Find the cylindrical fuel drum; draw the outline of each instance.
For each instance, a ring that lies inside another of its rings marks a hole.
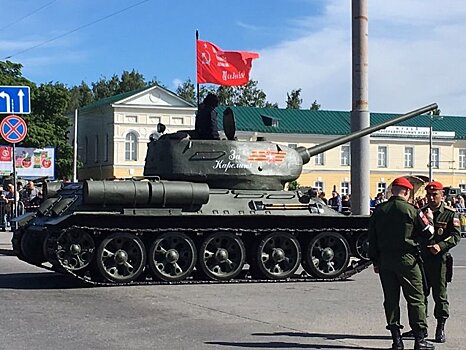
[[[158,182],[152,182],[152,189],[151,204],[152,204],[158,207],[189,207],[201,205],[207,203],[209,199],[209,186],[204,183],[183,182],[173,181],[174,182],[166,181],[162,181]]]
[[[204,183],[198,183],[175,181],[105,181],[86,181],[84,184],[84,203],[89,204],[114,205],[127,205],[135,207],[140,207],[144,206],[153,207],[173,207],[178,208],[199,206],[208,202],[209,198],[209,186]]]

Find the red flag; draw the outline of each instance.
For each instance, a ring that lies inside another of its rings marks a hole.
[[[252,60],[258,58],[259,54],[251,52],[235,51],[223,51],[217,46],[209,42],[197,40],[197,81],[199,84],[206,83],[210,83],[227,86],[236,86],[245,85],[249,80],[249,74],[252,67]]]

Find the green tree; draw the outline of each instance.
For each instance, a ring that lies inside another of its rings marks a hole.
[[[314,110],[315,111],[320,110],[321,106],[321,105],[317,103],[317,100],[314,100],[314,101],[310,107],[310,110]]]
[[[235,92],[235,88],[231,86],[219,86],[215,92],[218,96],[220,105],[232,106],[235,105],[235,98],[236,93]]]
[[[275,102],[275,103],[266,102],[265,106],[263,107],[268,108],[279,108],[278,103]]]
[[[143,88],[147,86],[143,75],[137,72],[133,69],[131,72],[125,71],[122,73],[120,82],[119,84],[118,93],[122,93],[131,91]]]
[[[92,89],[94,96],[95,101],[97,101],[104,98],[109,97],[116,95],[120,93],[120,79],[117,75],[113,75],[111,79],[107,80],[104,76],[96,82],[92,84]]]
[[[29,86],[31,90],[31,113],[25,117],[26,122],[28,126],[28,131],[25,140],[17,145],[20,146],[42,148],[46,146],[54,146],[56,149],[56,176],[59,178],[70,175],[72,170],[72,147],[67,143],[66,136],[66,132],[69,127],[69,121],[66,115],[70,102],[70,91],[62,84],[52,82],[38,86],[22,76],[22,65],[8,61],[4,62],[0,60],[0,84],[5,85]]]
[[[240,106],[260,107],[261,108],[265,106],[266,100],[266,94],[262,90],[257,87],[258,81],[249,80],[247,84],[242,86],[235,87],[235,105]]]
[[[192,104],[196,105],[197,101],[196,100],[195,86],[194,85],[189,78],[186,81],[179,85],[178,86],[176,90],[177,95],[187,101],[192,103]]]
[[[77,108],[85,106],[94,102],[94,96],[92,91],[88,84],[83,81],[79,86],[73,86],[70,90],[70,103],[68,108],[68,112],[71,112]]]
[[[48,146],[54,146],[56,150],[56,160],[55,164],[56,170],[56,175],[58,178],[71,177],[73,156],[71,145],[67,142],[66,133],[71,125],[69,120],[66,115],[71,99],[69,91],[62,83],[50,83],[40,85],[31,99],[31,103],[35,112],[28,117],[28,135],[24,142],[24,146],[42,148]]]
[[[264,108],[279,108],[277,103],[271,103],[266,100],[266,93],[257,87],[258,82],[250,79],[249,82],[242,86],[227,86],[205,85],[200,85],[199,97],[200,103],[206,97],[208,93],[214,93],[218,96],[220,105],[235,106],[246,106]],[[189,78],[177,88],[177,94],[189,101],[194,101],[195,105],[197,102],[194,89],[194,85]]]
[[[292,90],[291,93],[287,93],[287,97],[286,106],[287,109],[299,109],[301,108],[302,100],[300,97],[301,89],[294,89],[296,90]]]
[[[6,61],[0,61],[0,84],[8,86],[12,86],[16,85],[21,86],[28,86],[32,87],[36,85],[31,82],[22,76],[22,65],[18,63],[14,63],[8,60]]]

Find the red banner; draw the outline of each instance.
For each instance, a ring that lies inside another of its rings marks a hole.
[[[259,54],[251,52],[237,51],[223,51],[217,46],[209,42],[197,40],[197,81],[199,84],[206,83],[211,83],[226,86],[236,86],[245,85],[249,80],[249,74],[252,67],[252,60],[258,58]]]
[[[7,161],[12,161],[12,147],[6,146],[0,146],[0,161],[6,162]]]

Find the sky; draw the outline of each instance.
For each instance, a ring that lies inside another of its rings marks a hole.
[[[23,65],[23,76],[36,83],[59,82],[71,87],[84,81],[88,84],[133,69],[144,75],[146,80],[157,79],[174,92],[179,83],[188,80],[195,81],[195,30],[199,31],[200,39],[212,42],[224,50],[254,51],[260,54],[260,59],[254,60],[251,77],[267,95],[267,100],[282,107],[286,105],[287,93],[294,89],[301,89],[302,108],[308,108],[315,99],[324,110],[351,110],[351,0],[170,0],[0,0],[0,61],[9,60]],[[369,110],[374,112],[403,113],[434,102],[438,103],[443,115],[466,115],[466,2],[462,0],[367,0],[369,5]]]

